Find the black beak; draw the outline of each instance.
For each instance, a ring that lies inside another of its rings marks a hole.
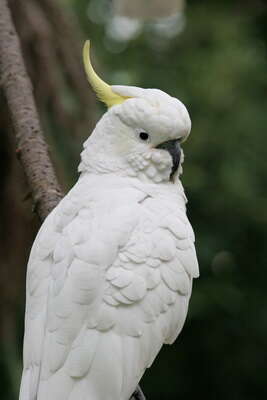
[[[173,163],[172,170],[170,176],[170,180],[172,179],[179,166],[181,154],[181,150],[180,145],[178,140],[170,140],[165,142],[164,142],[157,146],[156,147],[157,149],[161,149],[166,150],[168,151],[172,158]]]

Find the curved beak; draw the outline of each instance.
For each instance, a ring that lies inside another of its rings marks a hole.
[[[174,140],[170,140],[162,143],[155,147],[158,149],[168,150],[166,151],[168,151],[172,158],[173,163],[172,170],[170,175],[170,179],[172,179],[179,166],[181,154],[181,150],[179,140],[175,139]]]

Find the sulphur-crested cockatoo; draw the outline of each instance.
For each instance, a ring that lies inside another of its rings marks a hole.
[[[122,86],[109,86],[100,79],[93,70],[89,56],[89,41],[84,46],[85,69],[90,83],[100,99],[106,103],[108,110],[100,120],[89,138],[84,144],[79,167],[80,175],[79,180],[43,223],[32,248],[27,270],[27,289],[24,352],[24,367],[19,400],[129,400],[146,369],[150,367],[164,343],[171,344],[182,329],[187,313],[193,278],[198,276],[198,265],[194,245],[194,235],[186,214],[186,199],[180,179],[182,156],[180,145],[189,135],[191,124],[188,112],[180,101],[159,90]]]

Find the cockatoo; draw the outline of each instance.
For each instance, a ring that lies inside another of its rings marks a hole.
[[[194,234],[186,215],[186,197],[179,177],[183,158],[180,144],[189,136],[191,125],[190,118],[186,108],[181,102],[160,90],[123,86],[109,86],[97,76],[90,61],[88,40],[84,48],[84,62],[88,80],[99,98],[107,105],[108,109],[84,144],[79,167],[80,176],[76,184],[45,220],[32,247],[27,270],[25,331],[24,344],[24,367],[20,392],[20,400],[129,400],[146,369],[150,367],[163,344],[172,344],[183,327],[187,313],[193,278],[198,276],[198,266],[194,243]]]

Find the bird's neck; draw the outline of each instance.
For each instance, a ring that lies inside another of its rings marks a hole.
[[[116,173],[108,173],[102,174],[85,171],[81,173],[79,178],[78,185],[82,185],[85,189],[84,188],[84,192],[92,190],[90,188],[94,187],[94,191],[99,189],[100,191],[112,189],[113,191],[116,187],[120,191],[125,188],[129,188],[136,189],[152,197],[157,197],[159,196],[171,199],[172,197],[176,203],[180,199],[179,203],[183,209],[187,201],[182,184],[179,178],[177,176],[174,183],[170,182],[165,182],[157,183],[145,181],[140,180],[139,178],[119,175]]]

